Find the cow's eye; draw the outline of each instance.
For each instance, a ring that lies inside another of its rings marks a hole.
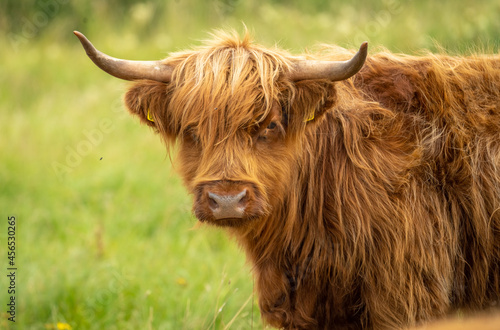
[[[284,134],[284,132],[281,125],[276,121],[271,121],[268,125],[264,130],[262,130],[258,136],[259,140],[263,141],[271,139],[276,139],[280,134]]]
[[[183,135],[184,137],[185,138],[193,142],[197,143],[199,140],[198,134],[197,136],[195,129],[191,126],[187,126],[189,127],[184,131]]]
[[[272,121],[267,127],[267,129],[271,130],[277,127],[277,126],[276,122]]]
[[[193,141],[197,143],[198,141],[199,143],[199,136],[197,134],[193,133],[191,133],[190,137]]]

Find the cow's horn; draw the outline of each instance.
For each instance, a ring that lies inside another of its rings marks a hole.
[[[90,59],[100,68],[109,74],[121,79],[128,80],[148,79],[163,82],[170,82],[172,75],[173,67],[164,64],[160,61],[137,61],[117,59],[107,55],[97,50],[87,38],[81,33],[74,30],[74,34],[78,37]]]
[[[294,81],[310,79],[328,79],[334,81],[338,81],[347,79],[357,73],[362,68],[367,56],[367,48],[368,44],[367,42],[363,42],[360,47],[359,51],[349,60],[345,61],[328,61],[306,60],[302,60],[295,63],[293,71],[289,73],[289,78]]]

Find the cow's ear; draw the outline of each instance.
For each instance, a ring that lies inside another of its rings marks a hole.
[[[304,124],[308,125],[317,122],[322,117],[325,112],[333,107],[336,101],[336,90],[333,82],[325,80],[303,80],[295,83],[295,92],[289,111],[290,111],[289,118],[291,124],[297,128],[304,127]]]
[[[167,97],[166,92],[166,84],[147,80],[149,81],[140,81],[133,84],[124,96],[124,102],[130,113],[139,117],[140,122],[152,127],[156,127],[155,122],[159,120],[159,115],[166,105],[166,101]]]
[[[147,80],[135,82],[129,89],[124,96],[124,102],[130,113],[139,117],[140,121],[145,124],[156,129],[159,132],[166,136],[164,137],[174,138],[176,134],[176,130],[172,119],[168,114],[168,107],[170,96],[168,85],[164,83]]]

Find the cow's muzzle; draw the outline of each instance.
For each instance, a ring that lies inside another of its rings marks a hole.
[[[237,194],[219,194],[208,192],[208,201],[209,207],[215,219],[242,218],[248,203],[247,192],[246,188]]]
[[[242,224],[246,221],[260,217],[266,213],[266,207],[260,192],[254,184],[247,182],[223,180],[218,180],[201,183],[197,186],[195,195],[194,210],[195,215],[200,221],[204,221],[223,226],[237,226]]]

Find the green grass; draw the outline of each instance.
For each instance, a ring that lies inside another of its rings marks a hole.
[[[361,40],[370,40],[371,47],[384,46],[394,51],[416,52],[424,47],[435,51],[436,43],[452,53],[465,53],[475,48],[499,52],[500,4],[496,1],[444,1],[440,2],[387,0],[382,2],[346,1],[265,1],[222,0],[205,2],[192,0],[141,3],[130,1],[118,11],[101,1],[64,4],[28,38],[23,33],[23,19],[30,20],[40,9],[39,2],[30,0],[33,6],[16,7],[13,2],[0,4],[0,29],[8,32],[0,37],[0,135],[0,214],[3,224],[0,228],[0,263],[3,275],[7,267],[6,249],[7,215],[15,215],[17,219],[17,321],[15,326],[2,317],[0,329],[56,329],[58,322],[70,324],[73,329],[223,329],[230,324],[230,329],[262,328],[249,265],[245,264],[243,253],[222,230],[204,227],[193,229],[197,222],[190,213],[191,200],[183,188],[158,137],[124,112],[120,99],[127,84],[100,72],[88,59],[71,31],[77,28],[85,33],[97,47],[115,56],[136,59],[156,59],[199,42],[213,28],[230,27],[243,31],[243,21],[261,43],[270,46],[276,43],[297,53],[319,41],[355,47]],[[0,306],[7,304],[7,278],[0,276]],[[22,44],[13,43],[14,36],[26,38]]]
[[[71,46],[51,54],[56,45],[43,43],[16,56],[1,56],[15,82],[6,86],[5,96],[17,95],[2,102],[0,181],[1,185],[0,208],[5,219],[10,213],[17,217],[18,314],[17,326],[22,329],[43,329],[45,325],[66,322],[76,329],[136,329],[140,328],[167,329],[222,328],[238,315],[234,328],[248,328],[251,322],[260,327],[258,311],[250,302],[238,313],[252,293],[253,282],[238,247],[220,231],[208,228],[191,229],[197,222],[190,214],[191,202],[172,169],[164,148],[157,136],[125,113],[121,106],[121,95],[126,83],[108,78],[93,68],[77,47]],[[4,307],[7,296],[3,289],[0,295]],[[8,228],[4,225],[1,234],[3,243]],[[108,123],[106,131],[101,130],[103,123]],[[2,257],[2,269],[6,262],[6,257]]]

